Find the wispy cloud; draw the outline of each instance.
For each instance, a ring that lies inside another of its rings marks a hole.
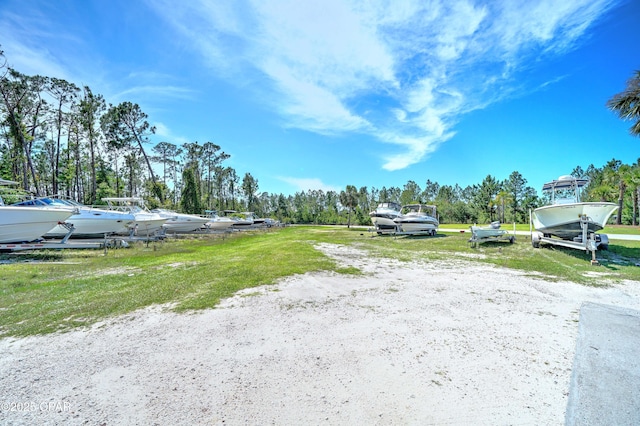
[[[47,49],[42,47],[40,42],[41,38],[53,37],[45,16],[37,11],[27,14],[21,14],[5,11],[0,17],[0,39],[1,47],[7,54],[8,66],[15,68],[19,72],[29,75],[43,75],[68,79],[71,75],[55,55]]]
[[[152,125],[156,128],[155,134],[164,140],[168,141],[177,145],[194,142],[186,138],[181,136],[177,136],[173,134],[173,133],[168,126],[161,122],[154,122]]]
[[[423,160],[454,135],[456,124],[464,114],[509,97],[538,89],[554,82],[523,82],[519,77],[545,58],[562,55],[579,45],[589,34],[589,29],[606,13],[623,0],[540,0],[536,1],[418,0],[367,2],[348,0],[301,1],[295,0],[196,0],[178,3],[168,0],[149,0],[145,3],[166,21],[175,32],[176,45],[191,46],[217,76],[254,90],[255,97],[280,115],[283,125],[323,134],[359,133],[381,142],[382,168],[389,170],[402,169]],[[42,70],[37,73],[65,78],[76,82],[85,80],[69,74],[75,58],[85,55],[80,35],[68,36],[60,28],[58,36],[76,49],[64,61],[38,47],[38,37],[51,37],[52,27],[46,20],[46,10],[21,16],[0,15],[0,39],[4,48],[15,53],[11,60],[22,63],[21,71],[31,74],[30,68]],[[192,94],[179,82],[132,75],[116,86],[111,77],[105,85],[116,96],[185,98]]]
[[[321,190],[325,192],[331,191],[338,192],[341,190],[339,187],[330,185],[325,183],[321,180],[317,178],[305,178],[285,177],[279,176],[277,179],[290,185],[297,189],[298,191]]]

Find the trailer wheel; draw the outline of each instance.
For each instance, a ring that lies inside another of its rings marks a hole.
[[[604,251],[608,250],[608,244],[600,244],[598,248],[600,250],[604,250]]]
[[[539,235],[535,233],[533,234],[532,235],[531,240],[533,248],[539,248],[540,246],[540,242]]]
[[[512,245],[515,241],[515,237],[510,237],[509,240],[509,241]]]

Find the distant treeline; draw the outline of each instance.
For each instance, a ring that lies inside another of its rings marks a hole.
[[[545,203],[517,170],[502,181],[488,174],[481,183],[465,187],[441,185],[428,179],[423,182],[409,181],[403,187],[359,188],[349,185],[341,192],[316,190],[302,191],[292,195],[275,194],[259,191],[258,180],[247,172],[240,178],[236,170],[223,164],[230,156],[213,142],[176,144],[166,140],[151,147],[149,138],[156,130],[147,122],[148,117],[136,103],[108,104],[102,95],[96,94],[87,86],[81,88],[70,82],[52,77],[25,75],[11,68],[0,51],[0,130],[0,177],[18,182],[20,190],[4,189],[3,197],[7,203],[27,193],[38,195],[62,195],[88,205],[102,204],[101,198],[115,196],[137,196],[145,198],[149,207],[163,207],[201,215],[206,209],[251,211],[289,223],[312,224],[370,224],[369,213],[381,201],[393,201],[403,204],[418,202],[436,205],[440,222],[445,223],[528,222],[528,211]],[[617,221],[624,224],[637,224],[640,183],[640,163],[626,165],[614,159],[600,169],[591,165],[585,170],[578,166],[572,173],[578,177],[588,177],[591,182],[584,193],[584,200],[613,201],[621,206]]]

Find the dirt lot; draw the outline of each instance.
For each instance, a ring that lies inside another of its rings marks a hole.
[[[279,284],[248,290],[224,301],[218,309],[177,315],[164,306],[154,307],[69,333],[21,339],[0,340],[0,424],[141,424],[262,424],[563,424],[581,303],[587,301],[639,309],[640,305],[640,282],[627,282],[604,288],[591,288],[565,282],[553,283],[512,271],[463,262],[402,263],[370,258],[357,249],[323,244],[319,248],[342,263],[360,268],[366,275],[354,277],[327,273],[290,277]]]

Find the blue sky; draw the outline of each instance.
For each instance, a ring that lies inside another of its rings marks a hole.
[[[446,185],[478,185],[488,174],[504,180],[516,169],[538,192],[544,182],[590,164],[601,167],[613,157],[631,165],[640,157],[640,140],[629,135],[628,126],[605,107],[606,100],[625,88],[625,82],[640,65],[640,2],[634,0],[358,1],[336,0],[229,0],[149,1],[97,0],[0,0],[0,43],[10,65],[22,73],[60,77],[102,94],[109,103],[137,102],[158,130],[152,142],[214,142],[232,157],[224,164],[234,167],[241,178],[248,171],[258,180],[260,192],[292,194],[305,189],[342,190],[347,185],[374,187],[402,186],[411,179],[423,187],[427,179]]]

